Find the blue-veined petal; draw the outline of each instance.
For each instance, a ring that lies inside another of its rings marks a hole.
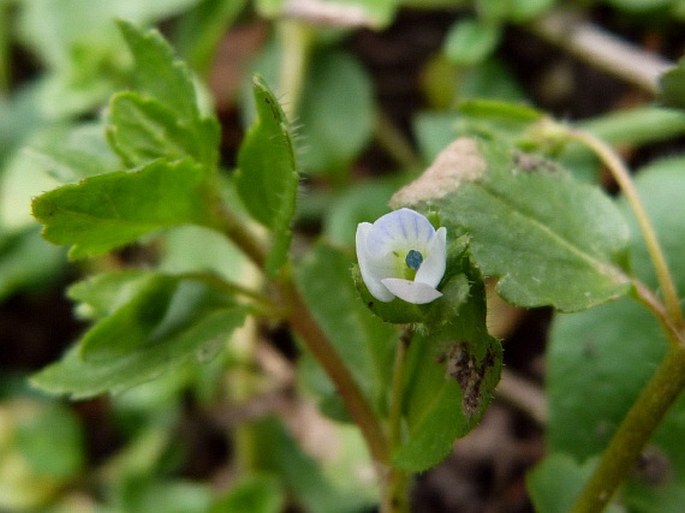
[[[445,273],[446,265],[446,228],[440,227],[436,232],[426,250],[423,261],[415,277],[415,281],[425,283],[433,287],[437,287]]]

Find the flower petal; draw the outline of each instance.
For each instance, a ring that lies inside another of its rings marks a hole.
[[[446,227],[441,227],[436,231],[435,235],[428,245],[425,258],[417,272],[415,277],[415,281],[427,284],[434,288],[439,284],[445,272],[446,266]]]
[[[383,302],[389,302],[393,300],[395,296],[381,283],[382,279],[392,275],[394,270],[392,259],[380,259],[369,254],[367,247],[367,240],[370,232],[373,228],[372,223],[364,222],[358,225],[356,233],[356,250],[359,267],[363,280],[372,296]]]
[[[434,236],[435,230],[426,217],[410,209],[404,208],[384,215],[375,222],[367,240],[367,248],[372,255],[380,256],[388,254],[392,250],[399,248],[413,249],[425,247]]]
[[[426,283],[419,282],[396,278],[387,278],[380,281],[392,294],[407,302],[417,304],[424,304],[429,303],[442,296],[443,294]]]

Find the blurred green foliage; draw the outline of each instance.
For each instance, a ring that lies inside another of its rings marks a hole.
[[[419,472],[436,465],[484,414],[503,361],[499,342],[487,334],[481,273],[500,276],[499,293],[514,304],[578,311],[626,294],[630,272],[656,288],[646,252],[627,206],[599,191],[600,165],[586,149],[541,138],[538,124],[549,115],[535,101],[529,83],[501,49],[512,26],[520,28],[566,3],[552,0],[338,0],[332,21],[292,12],[289,0],[0,0],[0,300],[62,290],[67,279],[77,279],[66,291],[79,319],[92,323],[62,358],[31,377],[39,389],[80,399],[111,392],[109,399],[68,404],[24,386],[29,368],[0,375],[0,509],[47,512],[276,512],[293,505],[307,511],[342,513],[367,511],[377,502],[378,490],[362,439],[328,377],[297,340],[298,370],[284,386],[259,356],[262,339],[277,331],[278,308],[256,293],[264,283],[252,263],[220,231],[242,226],[266,230],[267,279],[294,279],[304,301],[380,417],[389,416],[396,329],[372,314],[360,300],[350,275],[355,225],[387,213],[390,197],[458,137],[476,137],[489,166],[487,178],[421,207],[456,234],[467,233],[469,257],[452,255],[455,271],[444,279],[445,305],[422,313],[432,327],[414,335],[404,381],[402,443],[394,448],[393,463],[402,468]],[[585,312],[555,316],[550,339],[548,457],[529,477],[533,503],[541,513],[560,512],[578,490],[602,448],[663,353],[665,342],[656,322],[627,297]],[[435,10],[448,19],[442,39],[419,69],[420,101],[408,107],[408,126],[394,132],[385,124],[380,79],[350,43],[360,27],[384,35],[400,16],[419,10]],[[658,105],[643,103],[572,122],[612,144],[637,151],[648,144],[673,140],[685,133],[683,60],[662,78]],[[638,183],[681,290],[685,290],[682,239],[683,158],[679,154],[638,169]],[[634,477],[621,495],[630,512],[680,511],[685,501],[685,473],[679,447],[685,427],[679,402],[652,441],[672,471],[663,487]],[[601,4],[636,24],[676,26],[685,16],[683,0],[586,2],[585,14]],[[436,364],[453,340],[469,340],[465,350],[473,366],[492,360],[478,383],[476,412],[464,410],[465,389]],[[220,46],[233,27],[259,27],[263,38],[251,48],[245,68],[221,69]],[[204,429],[221,432],[221,466],[193,480],[185,464],[193,459]],[[311,421],[333,439],[322,457],[289,424]],[[299,397],[287,415],[275,407],[254,418],[238,406],[260,406],[274,391]],[[239,100],[212,97],[212,73],[235,74]],[[117,435],[94,449],[100,429]],[[259,331],[245,319],[252,313],[264,321]],[[225,205],[238,215],[228,222],[221,214]],[[242,139],[238,151],[229,139],[236,130]],[[207,422],[187,427],[191,413]],[[512,167],[510,153],[525,156]],[[310,245],[312,230],[324,240]],[[324,416],[306,409],[316,402]],[[159,27],[164,36],[138,27]],[[235,117],[243,126],[227,127]]]

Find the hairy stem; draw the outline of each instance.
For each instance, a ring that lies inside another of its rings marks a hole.
[[[653,227],[628,170],[623,162],[608,144],[589,133],[579,130],[569,129],[568,134],[571,138],[585,145],[593,150],[612,174],[630,205],[636,218],[643,237],[662,292],[667,314],[670,321],[679,329],[683,326],[683,317],[677,292],[664,255],[657,238],[656,233]]]
[[[592,476],[577,499],[569,513],[600,513],[608,503],[621,482],[632,469],[637,461],[644,447],[670,407],[685,387],[685,346],[674,344],[652,378],[643,390],[612,438]]]

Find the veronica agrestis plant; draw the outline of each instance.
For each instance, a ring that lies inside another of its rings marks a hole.
[[[107,119],[108,143],[120,158],[121,170],[90,175],[39,196],[34,203],[34,214],[45,226],[45,238],[72,247],[72,258],[95,258],[128,244],[166,241],[164,231],[192,224],[230,241],[242,256],[230,255],[231,264],[253,263],[264,286],[239,282],[229,273],[197,267],[180,271],[161,266],[105,272],[73,286],[68,292],[94,324],[62,359],[34,376],[34,383],[45,390],[78,398],[123,390],[232,346],[231,333],[250,316],[289,327],[306,348],[305,355],[322,368],[328,381],[309,375],[308,384],[331,417],[356,423],[378,471],[382,512],[407,511],[411,475],[437,465],[450,451],[455,439],[468,433],[481,420],[500,376],[503,348],[487,331],[483,273],[498,278],[498,292],[511,303],[524,307],[551,306],[567,312],[590,308],[635,291],[663,322],[675,347],[677,370],[685,366],[681,348],[682,325],[676,296],[661,309],[661,299],[634,279],[626,262],[630,230],[612,199],[538,155],[525,155],[509,140],[461,139],[446,149],[443,159],[412,186],[414,193],[401,195],[395,211],[357,227],[356,244],[361,302],[348,272],[353,265],[351,253],[321,240],[301,257],[290,250],[299,170],[288,121],[266,82],[258,78],[252,82],[257,114],[241,145],[236,172],[219,173],[218,151],[219,127],[215,116],[199,108],[192,78],[159,35],[121,22],[122,31],[137,64],[138,89],[113,96]],[[591,508],[608,480],[600,478],[587,496]],[[615,460],[610,469],[629,468],[631,460]],[[263,437],[265,451],[275,452],[273,437]],[[525,123],[539,114],[514,110]],[[498,114],[512,113],[496,104]],[[629,454],[619,444],[614,453]],[[659,406],[667,407],[673,397],[669,396]],[[405,324],[401,330],[385,321]],[[613,472],[613,483],[624,474]],[[677,396],[681,383],[670,390]]]

